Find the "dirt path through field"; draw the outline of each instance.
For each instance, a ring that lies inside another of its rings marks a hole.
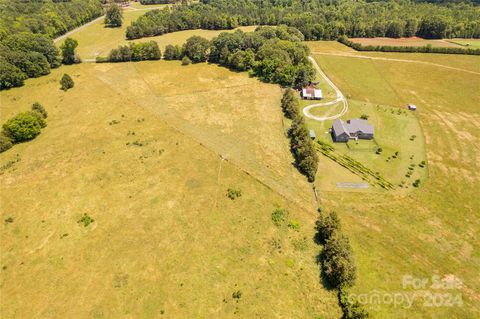
[[[309,61],[310,60],[314,66],[316,70],[327,83],[332,87],[336,94],[336,99],[332,101],[320,103],[313,104],[306,107],[303,110],[304,115],[309,118],[319,121],[332,120],[340,117],[344,115],[348,110],[348,102],[341,91],[336,86],[327,76],[320,68],[317,63],[313,57],[309,57]],[[322,117],[316,116],[311,114],[310,110],[317,107],[330,106],[338,103],[343,102],[343,107],[341,111],[335,115]]]
[[[378,57],[374,57],[354,54],[336,53],[313,52],[312,52],[312,54],[317,55],[325,55],[345,57],[354,58],[359,58],[375,60],[380,60],[400,62],[409,63],[416,63],[429,65],[448,69],[453,70],[464,72],[477,75],[480,75],[480,72],[477,72],[460,68],[453,67],[435,63],[423,61],[416,60],[400,59],[392,58]]]

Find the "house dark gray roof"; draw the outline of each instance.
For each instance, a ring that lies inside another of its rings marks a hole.
[[[360,132],[364,134],[374,134],[374,128],[366,121],[368,120],[358,119],[352,119],[348,121],[347,122],[346,127],[349,133],[351,134],[356,132]]]
[[[349,132],[346,127],[344,122],[342,120],[338,119],[336,120],[335,120],[332,127],[335,132],[336,135],[339,136],[345,133],[348,135],[350,135]]]

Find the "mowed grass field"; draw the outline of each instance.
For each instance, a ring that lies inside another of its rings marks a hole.
[[[233,73],[223,68],[202,64],[182,67],[179,62],[151,62],[96,65],[89,63],[56,69],[48,76],[27,81],[25,87],[1,92],[2,120],[29,108],[34,101],[41,102],[49,112],[48,125],[35,140],[18,145],[0,155],[1,211],[2,221],[12,216],[13,223],[2,223],[0,285],[2,294],[0,308],[1,318],[240,318],[338,318],[341,314],[335,293],[327,291],[321,286],[319,269],[315,261],[319,247],[313,243],[315,214],[313,196],[305,180],[291,165],[291,156],[282,125],[282,114],[279,106],[280,90],[277,86],[263,84],[243,73]],[[274,226],[270,215],[276,207],[289,209],[288,221],[299,221],[300,230]],[[75,80],[75,87],[67,92],[59,90],[59,80],[65,71]],[[226,196],[228,188],[241,189],[242,197],[232,200]],[[86,228],[77,222],[84,213],[96,220]],[[234,299],[231,294],[241,291],[241,299]],[[21,159],[12,166],[4,165],[17,158]]]
[[[402,286],[402,276],[409,275],[430,280],[425,290],[439,294],[446,293],[461,294],[464,306],[450,307],[446,306],[428,307],[423,298],[418,297],[411,308],[384,304],[367,306],[375,318],[477,318],[480,314],[480,281],[478,277],[478,266],[480,262],[478,235],[479,229],[480,200],[477,194],[480,183],[478,160],[480,156],[478,124],[480,120],[480,72],[480,58],[475,56],[461,57],[454,55],[415,55],[408,61],[403,61],[405,55],[393,53],[376,54],[380,59],[359,58],[356,53],[338,53],[342,49],[334,42],[318,42],[313,44],[316,60],[326,73],[350,100],[356,109],[376,104],[404,110],[406,103],[415,103],[418,107],[417,115],[425,138],[429,178],[419,188],[407,194],[333,191],[322,191],[322,197],[326,207],[339,213],[346,231],[351,237],[357,258],[359,270],[355,293],[414,293],[412,289],[405,291]],[[462,288],[453,290],[431,289],[431,278],[434,274],[442,277],[455,276],[463,281]],[[334,165],[329,159],[321,158],[317,180],[321,183],[323,174],[330,176],[336,170],[340,180],[351,174]],[[458,69],[445,68],[441,66],[453,66]]]
[[[137,42],[156,41],[163,53],[166,46],[170,44],[175,45],[182,45],[190,36],[197,35],[209,39],[219,35],[222,32],[234,32],[234,30],[190,30],[177,32],[154,37],[143,38],[135,40],[129,41],[125,38],[125,33],[128,26],[142,15],[148,10],[163,8],[168,5],[157,5],[153,6],[136,4],[131,8],[123,9],[123,15],[124,19],[121,27],[115,28],[106,28],[103,19],[99,20],[85,28],[79,30],[70,35],[70,37],[77,40],[79,44],[77,50],[81,58],[88,60],[94,59],[98,56],[107,56],[110,51],[120,45],[126,45],[131,42]],[[254,31],[256,27],[252,26],[249,27],[243,27],[237,28],[245,31]],[[58,47],[65,40],[61,40],[57,42]]]
[[[449,42],[464,46],[470,47],[473,48],[480,48],[480,39],[450,39]]]
[[[417,37],[401,38],[395,38],[378,37],[374,38],[350,38],[351,41],[365,45],[371,45],[378,46],[376,45],[393,46],[403,46],[414,47],[430,45],[433,47],[460,47],[456,43],[444,40],[433,40],[425,39]]]

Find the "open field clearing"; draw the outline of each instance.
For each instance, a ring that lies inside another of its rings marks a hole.
[[[156,62],[112,64],[85,64],[56,69],[48,76],[28,81],[24,87],[0,93],[2,118],[27,109],[35,101],[41,102],[49,112],[48,125],[39,137],[28,143],[20,144],[0,155],[1,166],[18,157],[22,159],[9,168],[2,168],[1,183],[2,220],[13,216],[14,222],[2,224],[1,243],[3,269],[0,273],[2,318],[48,318],[73,317],[116,318],[121,317],[144,318],[162,317],[175,318],[209,317],[278,318],[336,318],[340,317],[336,294],[324,290],[319,280],[319,270],[315,260],[319,248],[312,241],[316,216],[308,186],[292,166],[287,140],[284,136],[279,105],[280,91],[277,86],[262,84],[246,75],[203,64],[181,67],[178,62]],[[273,225],[270,215],[277,205],[290,211],[289,219],[300,222],[300,231]],[[58,89],[58,81],[64,72],[71,74],[77,84],[66,93]],[[241,189],[242,196],[234,200],[226,197],[227,188]],[[86,212],[95,221],[87,227],[76,222]],[[238,290],[242,293],[238,303],[231,295]]]
[[[477,62],[478,56],[439,54],[430,54],[416,53],[380,52],[356,51],[336,41],[311,41],[306,43],[314,55],[329,55],[349,57],[349,58],[354,57],[361,59],[369,59],[391,61],[402,63],[408,63],[428,65],[440,67],[450,70],[463,71],[470,74],[480,74],[480,66]]]
[[[424,39],[416,37],[404,38],[391,38],[377,37],[375,38],[350,38],[351,42],[359,43],[365,46],[367,45],[380,46],[403,46],[416,47],[430,45],[433,47],[459,47],[459,45],[445,40],[434,40]]]
[[[457,44],[463,46],[474,48],[480,48],[480,39],[449,39],[448,41],[452,43]]]
[[[425,139],[429,178],[421,181],[421,187],[406,195],[397,195],[393,192],[373,193],[362,190],[346,191],[342,189],[322,192],[322,198],[327,207],[340,213],[347,232],[351,236],[359,265],[359,280],[355,290],[359,293],[403,292],[401,276],[408,275],[430,279],[432,275],[447,276],[453,275],[463,280],[463,288],[449,292],[459,293],[463,299],[463,307],[425,307],[424,300],[420,296],[410,309],[385,305],[368,305],[375,318],[397,317],[420,318],[430,317],[447,318],[463,318],[476,317],[480,314],[479,301],[480,281],[477,275],[477,267],[480,262],[479,245],[476,235],[480,230],[479,216],[480,200],[476,194],[480,183],[478,160],[480,155],[478,126],[480,122],[479,96],[480,76],[458,70],[451,70],[431,65],[382,60],[359,59],[354,57],[319,54],[314,57],[325,72],[350,100],[354,117],[366,112],[375,124],[376,133],[381,140],[380,130],[396,130],[395,126],[402,125],[403,114],[377,112],[376,106],[390,110],[394,107],[404,110],[407,102],[418,105],[418,112],[407,117],[418,117]],[[322,185],[322,176],[339,176],[338,181],[361,183],[342,167],[332,165],[331,160],[321,156],[317,178],[317,184],[320,188],[334,185]],[[479,64],[479,57],[470,57],[461,61],[464,69],[475,70]],[[421,59],[434,61],[463,58],[455,55],[425,55]],[[403,141],[407,136],[398,136],[403,148],[412,141]],[[327,131],[328,123],[318,128],[319,135]],[[397,54],[382,53],[382,56],[395,58]],[[328,43],[319,43],[316,48],[329,47]],[[431,293],[444,293],[444,290],[433,289]],[[365,159],[364,165],[371,164]]]
[[[81,58],[87,60],[95,59],[98,56],[107,56],[110,51],[120,45],[124,45],[133,42],[145,42],[155,40],[163,53],[166,45],[170,44],[175,45],[182,45],[191,36],[196,35],[211,39],[222,32],[234,32],[234,30],[189,30],[166,34],[160,36],[144,38],[136,40],[128,41],[125,37],[126,28],[141,15],[145,14],[145,10],[153,9],[157,6],[152,7],[148,6],[140,6],[143,8],[137,10],[125,9],[123,14],[124,18],[122,26],[117,28],[106,28],[102,19],[95,22],[87,28],[81,29],[70,35],[71,38],[76,39],[79,43],[77,51]],[[240,27],[242,31],[254,31],[256,26]],[[58,47],[63,40],[57,43]]]

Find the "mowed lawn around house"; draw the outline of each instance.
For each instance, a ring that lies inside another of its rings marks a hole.
[[[459,47],[459,45],[450,41],[441,39],[437,40],[424,39],[419,37],[399,38],[375,37],[377,38],[349,38],[350,41],[361,44],[365,46],[369,45],[378,46],[400,46],[417,47],[429,45],[433,47]]]
[[[127,27],[147,11],[160,8],[162,6],[156,6],[138,5],[132,9],[124,9],[123,14],[124,18],[122,26],[117,28],[106,28],[103,19],[101,19],[93,24],[70,35],[70,37],[77,40],[79,44],[77,50],[77,52],[82,59],[90,60],[94,59],[98,56],[106,57],[112,49],[116,48],[121,45],[127,45],[132,42],[139,42],[156,41],[158,44],[162,53],[167,45],[182,45],[190,37],[196,35],[209,39],[219,35],[222,32],[234,32],[234,30],[189,30],[166,34],[159,36],[143,38],[131,41],[127,40],[125,36]],[[255,30],[256,26],[238,27],[246,32]],[[56,42],[59,47],[64,40],[63,40]]]
[[[461,58],[461,69],[455,70],[422,63],[408,63],[397,61],[399,53],[383,53],[379,56],[392,60],[375,60],[329,54],[314,55],[319,65],[349,99],[357,115],[361,113],[358,109],[375,109],[377,104],[383,107],[404,110],[407,103],[417,104],[418,109],[414,116],[418,118],[425,139],[428,169],[428,179],[422,181],[420,188],[403,195],[392,192],[377,193],[357,191],[322,191],[322,198],[326,208],[338,212],[352,241],[358,264],[358,282],[354,292],[360,294],[416,293],[410,288],[405,290],[402,286],[402,278],[409,275],[429,280],[425,290],[416,291],[417,296],[411,308],[390,304],[366,305],[375,318],[473,318],[479,316],[480,286],[477,267],[480,263],[479,244],[476,234],[480,232],[480,202],[477,191],[480,186],[480,175],[478,171],[478,161],[480,150],[477,144],[480,134],[477,128],[480,121],[479,97],[480,76],[467,71],[478,70],[480,58],[451,55],[424,54],[419,61],[452,65],[460,66],[454,60]],[[463,306],[450,306],[428,307],[428,298],[423,297],[425,292],[436,294],[450,293],[462,297]],[[319,184],[323,175],[331,176],[334,169],[338,171],[339,181],[352,176],[326,158],[321,156],[317,178]],[[433,274],[447,279],[454,276],[463,282],[462,288],[450,290],[435,289],[431,287]],[[314,45],[317,52],[333,52],[339,44],[328,42],[319,42]],[[411,143],[406,136],[400,136],[401,143]],[[383,125],[377,129],[389,130],[388,125]],[[392,120],[396,120],[396,115],[392,113]]]
[[[149,318],[235,317],[252,318],[337,318],[341,316],[336,294],[323,288],[316,259],[319,248],[313,241],[316,213],[312,194],[304,178],[292,167],[288,141],[283,132],[279,87],[261,83],[244,73],[233,73],[224,68],[201,64],[182,67],[179,62],[154,61],[137,63],[97,64],[88,63],[56,69],[48,76],[27,81],[24,87],[0,92],[2,119],[27,110],[34,101],[40,102],[48,110],[47,126],[35,140],[17,145],[0,155],[2,220],[12,217],[13,223],[3,223],[0,241],[2,256],[0,279],[2,290],[0,309],[3,318],[116,317]],[[289,217],[283,226],[275,227],[270,215],[278,207],[288,209]],[[75,80],[75,87],[65,93],[59,89],[59,80],[65,71]],[[241,197],[233,200],[226,196],[228,188],[241,189]],[[86,213],[95,221],[87,227],[77,221]],[[289,221],[299,222],[300,230],[286,227]],[[240,291],[239,300],[232,296]]]

